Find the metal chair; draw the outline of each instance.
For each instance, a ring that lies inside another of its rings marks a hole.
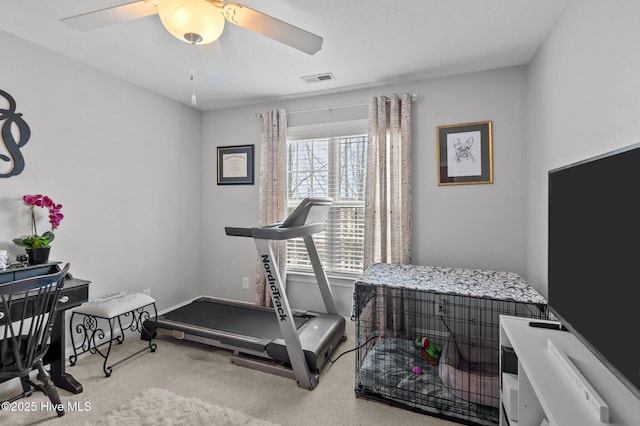
[[[64,285],[64,280],[69,268],[68,263],[62,270],[56,273],[17,280],[0,285],[0,382],[15,378],[20,378],[23,392],[8,400],[10,402],[29,396],[36,390],[46,394],[59,417],[65,413],[57,390],[43,364],[43,359],[49,347],[49,339],[55,321],[60,291]],[[30,378],[30,372],[36,368],[38,372],[38,378],[43,385],[34,383]]]

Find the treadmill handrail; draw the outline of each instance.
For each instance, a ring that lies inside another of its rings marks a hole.
[[[252,229],[250,228],[228,227],[225,227],[225,231],[226,235],[230,236],[251,237],[252,237]]]
[[[333,202],[331,198],[310,197],[304,199],[285,220],[285,221],[258,227],[247,228],[235,227],[225,227],[225,235],[234,236],[251,237],[259,239],[280,240],[285,240],[310,235],[321,232],[325,230],[324,219]]]
[[[288,228],[254,228],[252,231],[253,238],[261,239],[280,240],[284,240],[316,234],[324,231],[325,227],[324,223],[314,223],[310,224]]]
[[[226,235],[233,236],[252,237],[257,239],[278,240],[285,240],[315,234],[325,230],[324,223],[317,223],[289,228],[275,228],[265,227],[249,228],[225,227]]]

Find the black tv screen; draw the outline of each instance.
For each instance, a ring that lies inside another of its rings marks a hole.
[[[548,303],[550,307],[570,329],[588,342],[613,373],[619,377],[636,395],[640,395],[640,336],[638,332],[640,323],[640,172],[640,143],[616,151],[549,171]]]

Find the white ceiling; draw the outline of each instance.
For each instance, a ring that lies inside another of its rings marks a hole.
[[[553,26],[568,0],[240,0],[241,4],[307,30],[324,38],[322,50],[311,56],[263,36],[230,24],[226,25],[219,44],[223,50],[225,63],[214,70],[205,69],[200,54],[196,56],[196,92],[198,109],[209,110],[394,83],[524,64],[528,62]],[[88,32],[71,29],[60,22],[62,18],[130,2],[132,0],[0,0],[0,29],[73,59],[188,105],[191,100],[192,84],[189,78],[193,47],[176,39],[164,30],[157,15],[147,17]],[[336,80],[311,84],[303,82],[301,76],[332,72]]]

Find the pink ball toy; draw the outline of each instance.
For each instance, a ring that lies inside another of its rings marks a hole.
[[[417,375],[418,375],[422,374],[422,370],[421,367],[417,366],[415,366],[412,368],[412,372]]]

